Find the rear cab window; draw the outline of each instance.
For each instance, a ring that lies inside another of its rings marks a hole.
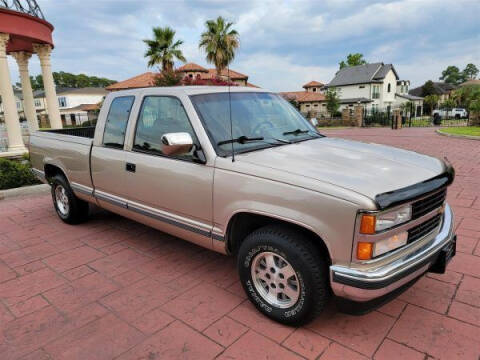
[[[127,125],[131,110],[135,97],[133,96],[116,97],[111,103],[107,117],[103,137],[103,146],[108,147],[123,149]]]

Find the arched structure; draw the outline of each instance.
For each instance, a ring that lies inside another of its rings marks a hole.
[[[42,71],[45,93],[50,124],[52,128],[62,128],[51,67],[50,56],[53,46],[52,34],[54,27],[45,20],[42,12],[35,0],[0,0],[0,93],[2,100],[8,139],[8,152],[12,155],[20,154],[26,152],[22,138],[16,103],[7,61],[7,55],[13,56],[18,64],[22,87],[24,111],[27,119],[30,131],[38,130],[38,121],[35,110],[32,90],[29,77],[28,62],[33,53],[38,54]]]

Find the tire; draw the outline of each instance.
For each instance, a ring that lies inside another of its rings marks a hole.
[[[259,229],[247,236],[241,245],[238,254],[237,265],[241,283],[251,302],[255,305],[257,309],[268,317],[283,324],[296,326],[307,323],[321,313],[330,296],[330,289],[328,281],[328,267],[324,255],[311,243],[309,238],[300,232],[283,225],[270,225]],[[273,271],[265,265],[272,264],[272,258],[275,265]],[[265,281],[272,281],[269,286]],[[293,271],[294,276],[288,276]]]
[[[86,202],[76,197],[64,175],[56,174],[51,180],[51,191],[54,207],[61,220],[69,224],[78,224],[87,220],[89,211],[89,204]]]

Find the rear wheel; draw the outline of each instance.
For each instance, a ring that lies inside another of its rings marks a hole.
[[[238,255],[238,270],[242,284],[249,298],[257,309],[272,319],[288,325],[298,325],[308,322],[321,312],[329,297],[328,273],[325,258],[304,234],[282,225],[270,225],[255,231],[244,240],[240,247]]]
[[[63,175],[57,174],[51,180],[51,187],[52,197],[55,209],[60,219],[69,224],[77,224],[86,221],[88,217],[89,207],[88,203],[76,197],[69,185],[67,180]]]

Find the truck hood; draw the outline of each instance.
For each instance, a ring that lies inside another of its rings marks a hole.
[[[409,151],[378,144],[365,143],[335,138],[326,137],[247,153],[237,156],[237,160],[251,164],[256,168],[267,168],[324,182],[350,190],[368,197],[374,200],[376,195],[406,187],[432,178],[442,173],[445,169],[445,165],[441,160]]]

